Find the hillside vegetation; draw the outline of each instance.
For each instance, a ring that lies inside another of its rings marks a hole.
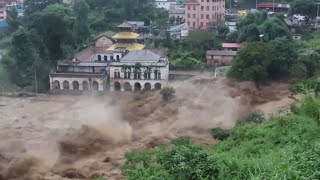
[[[261,123],[243,122],[238,124],[234,129],[230,131],[230,136],[225,140],[212,147],[206,147],[192,143],[190,139],[186,137],[182,137],[173,141],[168,147],[159,147],[144,151],[131,153],[127,155],[127,161],[123,169],[124,174],[130,179],[227,179],[290,179],[320,179],[320,98],[313,95],[308,95],[297,105],[292,105],[291,109],[271,118],[266,121]]]

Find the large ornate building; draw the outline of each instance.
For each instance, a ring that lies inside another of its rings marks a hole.
[[[164,52],[164,51],[157,49],[143,49],[145,50],[131,51],[119,61],[115,61],[110,63],[110,91],[135,91],[156,89],[160,90],[162,86],[166,83],[168,79],[169,69],[169,63],[168,58]]]
[[[94,47],[86,49],[76,54],[72,60],[60,61],[58,62],[57,69],[55,73],[50,74],[50,80],[51,90],[55,91],[66,90],[87,91],[85,90],[102,91],[106,90],[115,91],[132,91],[159,89],[167,82],[169,71],[169,62],[166,53],[160,49],[144,49],[144,45],[136,42],[140,35],[134,32],[133,33],[134,27],[126,21],[118,26],[119,32],[111,38],[104,36],[99,37],[96,41]]]

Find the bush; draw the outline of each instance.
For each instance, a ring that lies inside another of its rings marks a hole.
[[[301,104],[300,113],[304,115],[314,119],[320,124],[320,99],[316,97],[311,95],[307,95],[304,99]]]
[[[211,153],[205,148],[199,145],[191,144],[187,145],[174,145],[162,154],[159,157],[157,161],[174,179],[179,180],[188,180],[209,179],[216,179],[219,173],[218,165],[215,159]]]
[[[263,112],[260,110],[255,110],[251,112],[243,119],[245,122],[256,123],[263,123],[261,122],[265,121],[264,112]]]
[[[165,101],[169,101],[170,100],[174,97],[175,91],[176,90],[172,87],[167,87],[163,88],[160,92],[160,93]]]
[[[225,130],[220,128],[214,128],[216,129],[212,129],[211,133],[214,138],[219,140],[223,140],[222,141],[226,139],[230,136],[230,132],[229,130]]]
[[[191,57],[180,57],[182,58],[173,59],[175,60],[171,61],[171,65],[173,65],[173,66],[178,68],[195,69],[199,68],[203,65],[202,61],[199,60],[195,58]]]
[[[172,140],[171,143],[171,144],[176,145],[190,145],[191,143],[191,138],[186,136],[182,136],[184,137],[180,137]]]

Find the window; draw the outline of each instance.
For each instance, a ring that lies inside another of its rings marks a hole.
[[[201,19],[204,19],[204,14],[201,14]]]
[[[193,9],[194,10],[196,10],[196,6],[194,4]]]
[[[201,6],[201,11],[204,11],[204,6]]]
[[[188,12],[188,18],[191,18],[191,16]]]
[[[200,26],[203,27],[203,22],[200,22]]]
[[[206,15],[206,19],[209,19],[210,18],[208,14]]]
[[[196,14],[193,14],[193,18],[196,18]]]
[[[196,24],[197,23],[193,22],[193,28],[195,28]]]
[[[208,12],[210,7],[208,6],[207,6],[206,9]]]
[[[189,21],[187,22],[188,26],[190,26],[190,22]]]
[[[191,10],[191,6],[189,4],[188,6],[188,10]]]

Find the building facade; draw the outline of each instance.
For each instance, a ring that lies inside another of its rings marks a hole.
[[[219,21],[223,21],[225,17],[225,0],[187,0],[185,4],[185,17],[187,25],[193,29],[207,29],[210,25],[211,23],[215,23]]]
[[[135,29],[126,21],[118,26],[119,31],[112,39],[105,36],[98,37],[95,41],[95,46],[84,50],[74,55],[73,60],[61,61],[58,62],[57,69],[55,73],[50,74],[50,87],[52,91],[59,91],[63,90],[68,91],[104,91],[108,90],[115,91],[133,91],[157,89],[161,89],[161,86],[165,84],[168,79],[169,69],[169,63],[167,55],[161,49],[144,49],[145,45],[137,43],[138,34],[132,31]]]
[[[237,51],[223,50],[208,50],[206,53],[207,66],[226,66],[231,65],[232,60],[236,57],[237,53]]]
[[[159,90],[166,84],[168,80],[169,68],[169,63],[168,58],[161,50],[153,49],[143,49],[145,50],[134,51],[130,52],[123,58],[119,61],[115,61],[110,63],[110,91],[133,91],[150,90],[154,89]]]

